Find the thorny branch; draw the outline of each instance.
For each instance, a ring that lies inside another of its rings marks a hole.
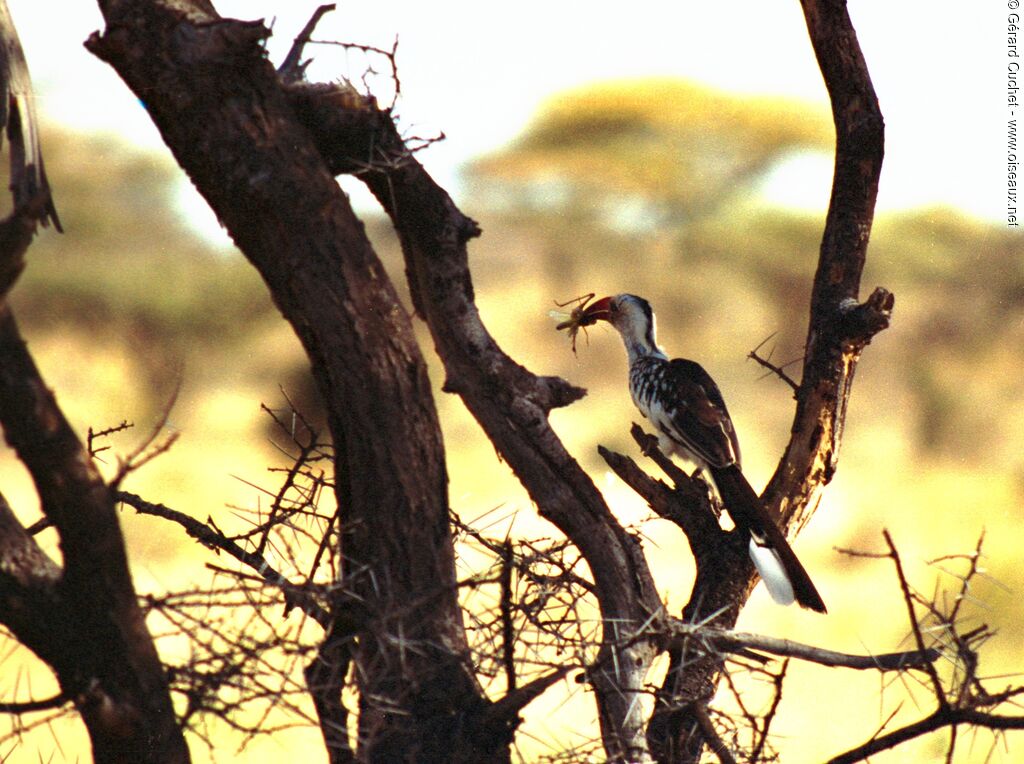
[[[287,607],[298,607],[323,626],[327,625],[329,617],[325,609],[319,604],[308,586],[294,584],[274,568],[260,551],[249,551],[217,529],[184,513],[161,504],[150,502],[135,494],[119,490],[114,496],[117,500],[134,508],[138,513],[162,518],[175,523],[183,528],[187,534],[208,548],[226,553],[256,572],[264,582],[280,589],[286,597]]]
[[[923,652],[925,648],[925,643],[914,607],[914,598],[903,570],[902,563],[888,530],[883,530],[883,536],[889,550],[889,555],[893,562],[908,614],[908,618],[915,643],[919,652]],[[929,664],[926,669],[936,697],[943,708],[948,706],[940,679],[934,665]]]
[[[860,761],[925,734],[947,728],[950,735],[946,759],[951,762],[958,738],[957,730],[960,725],[989,730],[998,736],[1009,730],[1024,730],[1024,715],[1008,715],[996,712],[1004,703],[1017,707],[1017,699],[1024,696],[1024,685],[1006,687],[998,691],[987,689],[980,673],[980,649],[994,635],[985,623],[966,629],[963,606],[976,579],[982,575],[981,564],[983,533],[971,554],[940,558],[932,564],[960,559],[967,561],[967,571],[961,574],[952,573],[961,583],[950,601],[943,591],[928,598],[914,589],[907,578],[897,548],[886,530],[883,534],[888,550],[887,557],[892,560],[909,619],[912,638],[919,647],[940,654],[950,668],[944,679],[931,663],[926,668],[935,710],[921,719],[885,733],[881,734],[895,716],[895,712],[871,739],[833,758],[831,764],[847,764]]]
[[[751,753],[751,761],[760,761],[768,742],[769,730],[783,698],[782,690],[784,681],[789,665],[789,659],[787,659],[777,674],[772,675],[773,689],[773,696],[771,704],[759,727],[756,741]]]
[[[93,459],[97,458],[99,454],[110,449],[110,445],[101,446],[97,445],[97,441],[110,436],[125,431],[135,425],[123,419],[119,424],[98,430],[94,430],[91,426],[87,429],[86,447],[89,454]]]
[[[313,556],[331,533],[331,522],[317,508],[325,478],[317,466],[329,446],[321,442],[308,421],[291,404],[288,414],[263,406],[288,441],[277,449],[290,460],[286,468],[270,468],[271,474],[283,474],[280,488],[258,490],[275,498],[269,512],[239,512],[253,527],[236,535],[228,535],[209,518],[205,523],[182,512],[125,491],[118,491],[115,498],[143,514],[169,521],[215,553],[226,554],[254,573],[207,564],[216,576],[210,586],[142,598],[143,607],[167,627],[157,638],[186,635],[192,648],[187,662],[168,666],[171,691],[185,700],[180,719],[210,745],[210,723],[214,718],[245,734],[245,741],[282,727],[315,723],[302,708],[301,699],[312,693],[316,699],[327,681],[323,672],[305,673],[309,683],[295,682],[301,668],[316,666],[317,641],[337,622],[336,613],[348,607],[348,601],[331,572],[323,584],[301,574],[304,556]],[[286,713],[271,723],[267,717],[272,708]],[[296,620],[287,616],[294,608],[309,617]],[[228,584],[216,583],[227,576]],[[280,562],[271,564],[269,554]]]
[[[918,669],[933,671],[932,665],[940,656],[939,650],[926,648],[911,651],[870,655],[856,655],[829,650],[789,640],[701,625],[673,621],[670,633],[670,644],[681,644],[696,640],[708,651],[731,652],[752,650],[789,658],[795,658],[825,666],[885,672]]]
[[[794,391],[794,398],[799,389],[799,384],[792,379],[784,369],[796,363],[801,359],[794,360],[782,365],[777,365],[771,361],[772,351],[767,358],[761,356],[759,352],[764,345],[774,337],[774,333],[758,344],[759,345],[748,353],[748,358],[752,360],[788,385]]]
[[[141,468],[156,458],[170,450],[178,438],[180,433],[172,432],[161,439],[180,391],[181,378],[178,374],[171,396],[162,409],[160,416],[147,437],[139,444],[125,457],[119,460],[119,465],[116,475],[111,481],[111,485],[115,490],[129,474]],[[107,434],[119,431],[119,427],[110,429]],[[90,440],[90,450],[95,439],[94,435]]]

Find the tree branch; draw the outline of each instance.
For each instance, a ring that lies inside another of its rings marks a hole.
[[[329,632],[321,643],[316,656],[304,669],[304,678],[313,701],[330,764],[348,764],[355,761],[355,754],[349,741],[348,722],[348,712],[342,700],[342,694],[353,658],[353,641],[358,629],[340,619],[336,619],[331,623]]]
[[[284,595],[287,608],[297,607],[326,629],[332,616],[316,601],[315,597],[308,589],[293,583],[275,569],[262,553],[248,551],[216,529],[184,513],[161,504],[149,502],[135,494],[119,490],[115,495],[116,500],[132,507],[140,514],[163,518],[182,527],[188,535],[208,548],[226,553],[255,571],[263,581],[281,590]]]
[[[841,667],[860,670],[899,671],[910,669],[929,669],[941,655],[937,650],[927,649],[872,655],[859,655],[837,652],[785,639],[694,624],[672,621],[670,633],[672,639],[677,645],[682,641],[696,640],[714,652],[741,652],[745,650],[754,650],[784,657],[794,658],[831,667]]]
[[[972,709],[947,707],[938,709],[930,715],[916,722],[875,738],[829,760],[829,764],[850,764],[854,762],[863,761],[880,752],[892,749],[912,739],[946,727],[954,727],[964,724],[996,730],[1017,730],[1024,729],[1024,717],[1010,717],[980,712]]]
[[[836,132],[836,156],[832,191],[811,298],[811,310],[803,367],[791,437],[787,449],[763,495],[787,526],[798,532],[815,512],[823,486],[831,481],[837,466],[847,405],[859,354],[877,332],[887,327],[895,298],[881,287],[863,304],[857,301],[873,217],[884,150],[884,124],[870,76],[844,2],[837,0],[801,0],[809,35],[830,97]]]
[[[599,448],[600,453],[612,469],[645,500],[656,513],[679,526],[686,536],[695,559],[697,574],[683,617],[684,622],[705,627],[713,624],[726,629],[733,625],[751,589],[753,569],[742,534],[723,531],[710,499],[707,485],[688,475],[659,450],[656,439],[634,424],[631,433],[645,455],[654,461],[675,482],[672,488],[652,478],[627,457]],[[695,656],[684,641],[668,645],[669,667],[664,680],[655,692],[655,706],[647,731],[649,747],[659,761],[685,760],[703,747],[702,724],[694,715],[696,707],[714,696],[717,680],[724,663],[724,654],[718,651],[707,651]]]
[[[789,667],[789,658],[783,664],[778,674],[773,675],[774,692],[772,702],[768,712],[764,715],[763,720],[757,732],[756,740],[750,757],[753,762],[760,761],[763,752],[768,740],[769,731],[782,700],[783,683]]]
[[[0,702],[0,713],[13,714],[23,714],[55,709],[60,708],[70,703],[71,699],[62,692],[50,698],[36,701],[12,702]]]
[[[914,608],[914,604],[908,581],[905,576],[900,558],[888,530],[883,530],[883,535],[889,550],[889,556],[893,560],[914,638],[919,652],[925,651],[925,644]],[[929,664],[926,668],[936,698],[942,710],[947,708],[949,704],[946,698],[942,683],[934,666]]]
[[[756,347],[748,353],[747,357],[753,361],[789,386],[793,392],[795,398],[799,388],[799,384],[792,379],[785,370],[785,367],[791,365],[797,361],[792,361],[781,366],[775,364],[771,362],[770,357],[772,353],[769,353],[769,358],[764,358],[759,354],[760,348],[774,336],[774,332]]]
[[[332,3],[321,5],[317,8],[306,25],[294,40],[293,44],[281,65],[278,68],[278,72],[282,79],[287,82],[301,80],[304,75],[308,62],[303,62],[302,57],[305,47],[310,41],[313,32],[324,15],[336,9],[336,5]]]
[[[706,704],[698,702],[692,705],[691,711],[704,737],[708,742],[709,747],[722,764],[736,764],[736,760],[723,739],[719,735],[710,718]]]
[[[60,568],[38,545],[35,540],[18,520],[4,496],[0,493],[0,621],[28,645],[45,645],[53,624],[45,622],[47,613],[56,620],[55,612],[62,608],[56,591],[62,572]]]

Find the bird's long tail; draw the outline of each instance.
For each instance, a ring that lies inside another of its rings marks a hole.
[[[796,556],[784,535],[764,507],[760,499],[736,465],[720,468],[711,468],[711,474],[727,509],[737,526],[748,530],[751,536],[750,553],[752,559],[774,600],[782,604],[789,604],[795,599],[801,606],[822,613],[827,612],[824,603],[805,569]]]

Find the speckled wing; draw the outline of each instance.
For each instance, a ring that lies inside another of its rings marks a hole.
[[[666,380],[672,385],[667,398],[672,432],[666,434],[702,458],[709,466],[722,467],[734,464],[739,466],[741,460],[738,439],[725,403],[717,386],[709,375],[698,363],[685,359],[676,359],[669,362]]]

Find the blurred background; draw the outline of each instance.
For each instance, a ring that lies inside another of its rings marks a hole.
[[[470,248],[480,308],[491,330],[508,353],[537,373],[560,375],[590,390],[586,399],[553,415],[555,426],[625,522],[640,525],[659,586],[673,613],[685,604],[693,574],[685,538],[658,520],[610,474],[595,452],[599,443],[639,458],[627,431],[637,415],[627,395],[625,358],[617,334],[600,327],[580,336],[576,356],[547,314],[558,300],[628,291],[648,297],[658,314],[660,341],[671,355],[698,359],[720,383],[742,437],[746,471],[756,488],[766,483],[786,443],[794,404],[789,389],[745,357],[755,346],[779,364],[801,358],[807,305],[829,190],[833,141],[827,101],[797,2],[663,3],[639,0],[626,7],[528,1],[498,10],[467,2],[358,4],[325,17],[316,38],[391,47],[397,35],[401,89],[395,108],[409,136],[447,137],[418,156],[486,232]],[[840,555],[835,547],[880,551],[888,527],[918,588],[956,588],[956,561],[929,567],[928,560],[972,550],[983,533],[986,577],[973,592],[968,617],[1002,630],[983,655],[982,674],[1020,683],[1021,574],[1024,396],[1024,238],[1005,224],[1005,16],[999,7],[966,11],[959,2],[849,4],[887,121],[887,154],[863,291],[882,284],[897,295],[893,325],[865,351],[854,385],[838,474],[796,547],[831,609],[828,618],[773,606],[759,586],[739,628],[854,652],[906,649],[907,624],[890,562]],[[36,81],[48,172],[66,234],[42,233],[12,299],[38,364],[80,433],[130,420],[136,427],[113,440],[109,468],[153,427],[181,379],[169,425],[181,438],[171,451],[131,477],[125,488],[232,530],[240,508],[256,508],[278,457],[261,403],[277,408],[286,394],[310,413],[317,405],[298,343],[267,298],[265,290],[170,158],[143,109],[111,71],[80,45],[103,21],[91,4],[8,0]],[[902,701],[896,724],[928,713],[927,695],[874,676],[793,665],[774,730],[783,762],[817,762],[867,739]],[[453,510],[495,534],[552,534],[456,398],[436,392],[449,453]],[[164,523],[125,512],[123,518],[138,590],[159,592],[209,580],[207,554]],[[531,705],[517,745],[529,761],[581,744],[598,734],[589,696],[569,683]],[[386,61],[326,45],[310,48],[312,79],[364,81],[386,105],[396,96]],[[69,721],[2,744],[9,761],[85,760],[88,751],[80,726]],[[278,62],[317,3],[215,2],[223,16],[275,19],[269,55]],[[299,727],[255,742],[234,757],[241,737],[220,729],[219,757],[258,762],[295,754],[323,757],[318,731]],[[53,683],[23,651],[4,645],[0,693],[21,699],[52,694]],[[30,482],[7,447],[0,449],[0,487],[27,523],[40,515]],[[400,256],[388,226],[357,186],[344,181],[397,283],[404,289]],[[1013,761],[1024,741],[1011,739],[1009,750],[985,732],[960,747],[959,761]],[[879,761],[942,760],[945,735],[917,743]]]

